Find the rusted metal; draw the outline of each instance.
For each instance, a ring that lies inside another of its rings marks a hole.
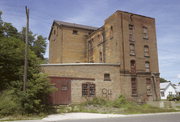
[[[54,105],[60,105],[61,103],[61,105],[65,104],[63,105],[70,104],[71,102],[71,79],[67,78],[55,77],[51,77],[50,79],[51,81],[57,89],[57,91],[53,92],[50,96],[50,103]]]

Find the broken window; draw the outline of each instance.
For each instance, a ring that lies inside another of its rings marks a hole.
[[[133,98],[135,96],[137,96],[137,83],[136,78],[131,78],[131,84],[132,94]]]
[[[129,41],[134,41],[134,34],[133,36],[134,32],[134,25],[130,24],[129,25]]]
[[[146,72],[150,72],[150,64],[147,60],[145,63],[145,70]]]
[[[144,26],[143,27],[143,39],[149,40],[148,39],[148,28]]]
[[[109,73],[105,73],[104,76],[104,81],[111,81],[110,76],[110,74]]]
[[[131,69],[131,73],[136,73],[136,64],[135,60],[131,60],[130,63]]]
[[[93,83],[83,83],[82,86],[82,96],[90,97],[95,96],[95,84]]]
[[[72,33],[76,35],[78,34],[78,31],[77,30],[73,30],[73,32]]]
[[[133,56],[135,55],[135,45],[134,44],[130,44],[130,55]]]
[[[149,57],[149,48],[146,44],[144,47],[144,55],[145,57]]]

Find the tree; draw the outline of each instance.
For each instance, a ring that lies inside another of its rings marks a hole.
[[[160,83],[168,82],[172,82],[170,81],[165,80],[167,79],[161,78],[160,78]]]
[[[42,73],[40,69],[40,65],[39,65],[41,61],[40,58],[42,59],[43,57],[43,53],[45,53],[45,46],[46,48],[45,40],[46,39],[39,35],[36,41],[32,32],[30,40],[32,40],[29,47],[28,52],[28,79],[27,88],[26,92],[22,91],[23,82],[24,54],[25,42],[21,40],[23,34],[19,33],[18,32],[16,28],[12,26],[12,24],[4,22],[2,22],[0,26],[1,26],[0,31],[0,86],[0,98],[4,98],[4,101],[0,100],[0,114],[13,114],[14,112],[13,110],[19,111],[22,110],[24,114],[25,113],[31,113],[35,112],[38,113],[43,112],[48,109],[46,108],[48,107],[47,102],[48,96],[51,91],[52,93],[52,86],[47,77],[47,76]],[[12,102],[7,102],[10,101]]]
[[[46,49],[47,45],[46,41],[46,37],[45,39],[42,35],[37,35],[32,33],[34,32],[30,31],[29,30],[28,36],[28,40],[29,48],[35,53],[37,57],[43,60],[44,60],[44,56]],[[23,41],[25,42],[25,32],[26,28],[24,27],[23,26],[21,33],[20,31],[20,36]]]

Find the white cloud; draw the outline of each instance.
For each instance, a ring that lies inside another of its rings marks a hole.
[[[180,74],[178,74],[177,77],[178,78],[180,79]]]

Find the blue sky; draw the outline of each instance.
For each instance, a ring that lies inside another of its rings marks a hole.
[[[105,19],[117,10],[121,10],[143,15],[152,17],[156,19],[157,38],[158,44],[159,65],[161,76],[166,79],[175,82],[180,82],[180,0],[0,0],[0,10],[4,11],[2,17],[4,21],[12,23],[16,28],[20,31],[23,26],[25,26],[26,21],[25,18],[25,5],[29,6],[30,12],[30,28],[34,33],[42,35],[45,37],[48,37],[53,20],[59,20],[82,24],[86,25],[95,26],[99,27],[103,25],[104,19]],[[48,48],[45,56],[48,57]]]

